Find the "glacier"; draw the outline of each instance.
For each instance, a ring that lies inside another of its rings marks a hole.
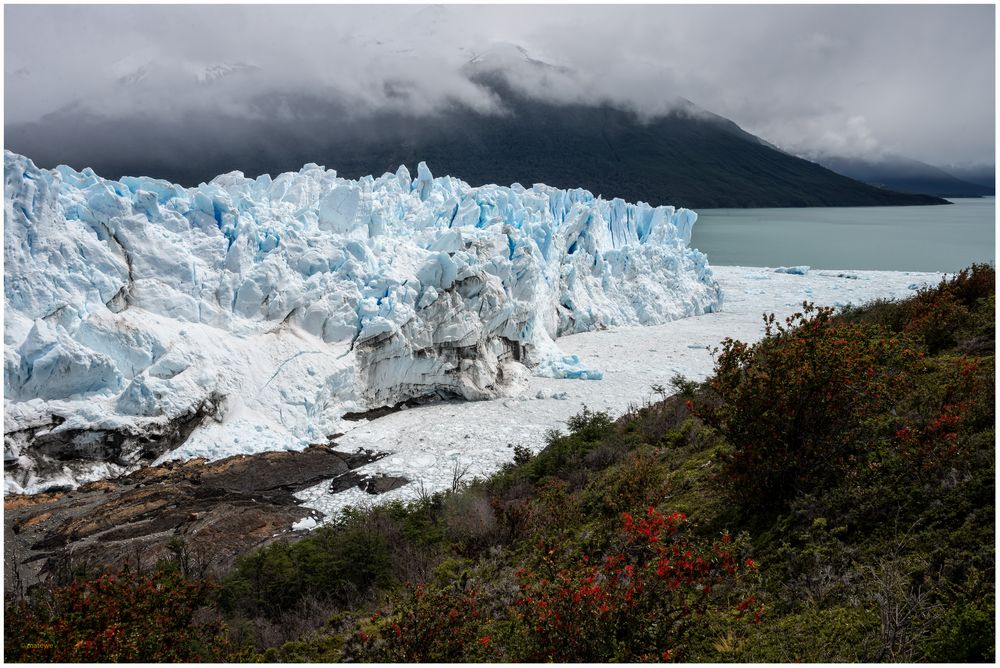
[[[697,215],[686,209],[602,199],[585,190],[564,190],[540,184],[474,187],[452,176],[436,177],[420,162],[415,179],[407,169],[350,181],[315,163],[273,178],[230,172],[192,189],[142,176],[107,181],[88,169],[39,169],[27,158],[5,150],[5,320],[4,333],[5,491],[28,492],[105,477],[166,456],[183,442],[185,452],[214,457],[243,452],[302,448],[344,430],[344,415],[431,398],[474,400],[520,395],[530,376],[600,380],[601,370],[559,349],[558,337],[628,325],[652,325],[720,310],[723,295],[704,254],[688,246]]]

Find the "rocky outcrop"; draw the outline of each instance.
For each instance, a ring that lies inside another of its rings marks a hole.
[[[327,445],[315,445],[299,452],[272,452],[250,456],[236,456],[214,462],[193,460],[143,468],[127,476],[88,483],[74,490],[30,495],[5,496],[5,583],[8,591],[80,570],[151,569],[160,559],[181,559],[194,573],[216,575],[226,572],[240,555],[279,538],[300,535],[291,528],[296,521],[319,514],[300,506],[293,493],[334,477],[354,475],[356,470],[384,455],[370,451],[340,452]],[[351,486],[370,487],[373,494],[391,482],[359,475]]]

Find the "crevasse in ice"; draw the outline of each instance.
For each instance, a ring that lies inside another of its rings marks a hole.
[[[20,465],[16,485],[29,484],[43,458],[71,451],[96,462],[134,463],[197,436],[200,421],[210,418],[229,426],[255,449],[301,447],[336,430],[342,415],[425,397],[484,399],[520,392],[526,374],[599,380],[601,372],[560,351],[554,340],[563,335],[623,325],[654,324],[719,309],[723,297],[703,254],[688,247],[695,212],[601,199],[584,190],[562,190],[542,185],[473,187],[451,176],[435,178],[422,162],[414,180],[404,166],[393,174],[349,180],[312,163],[293,173],[250,179],[235,171],[192,189],[141,176],[106,181],[87,169],[39,169],[25,157],[5,151],[5,460]]]

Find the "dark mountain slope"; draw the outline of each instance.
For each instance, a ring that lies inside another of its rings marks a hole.
[[[950,164],[943,167],[946,172],[964,181],[978,185],[985,186],[995,190],[995,166],[982,164]]]
[[[300,95],[272,95],[255,99],[252,113],[240,118],[191,115],[175,122],[142,118],[114,120],[69,111],[53,113],[38,123],[7,126],[6,148],[27,155],[44,167],[65,163],[79,169],[89,165],[106,178],[139,173],[191,185],[228,171],[239,170],[249,175],[296,170],[309,161],[321,163],[348,178],[380,173],[425,160],[436,175],[452,174],[474,185],[541,182],[560,187],[583,187],[605,196],[699,208],[726,207],[847,206],[934,204],[945,202],[933,197],[901,194],[866,185],[774,148],[725,119],[689,105],[648,122],[629,112],[608,105],[556,104],[520,96],[499,79],[485,81],[503,101],[508,113],[488,116],[458,105],[436,116],[420,117],[388,112],[360,115],[334,103]]]
[[[838,173],[863,182],[901,192],[934,195],[942,197],[969,197],[992,196],[995,191],[994,187],[970,182],[960,179],[944,170],[922,162],[901,156],[893,156],[880,160],[872,160],[838,157],[825,157],[818,160],[819,163]]]

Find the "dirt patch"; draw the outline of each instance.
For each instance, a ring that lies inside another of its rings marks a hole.
[[[26,519],[21,525],[21,528],[26,529],[46,521],[52,517],[52,512],[44,512]]]
[[[63,495],[63,493],[54,493],[46,492],[33,495],[10,495],[4,497],[4,512],[8,512],[41,506],[58,501]]]

